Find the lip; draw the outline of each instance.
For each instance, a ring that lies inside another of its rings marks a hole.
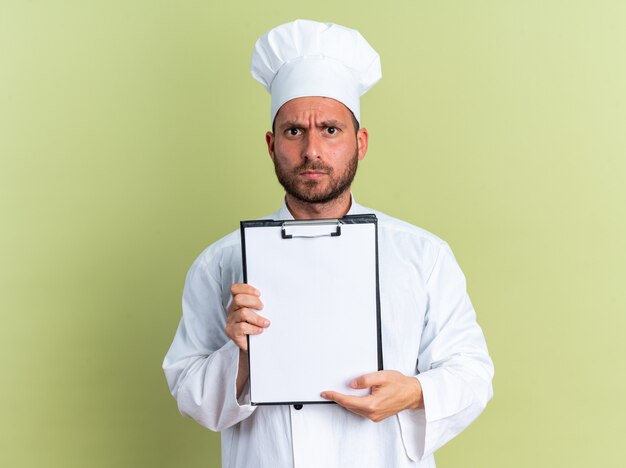
[[[319,171],[310,170],[306,171],[302,171],[300,175],[307,179],[317,179],[321,177],[326,175],[326,173],[322,171]]]

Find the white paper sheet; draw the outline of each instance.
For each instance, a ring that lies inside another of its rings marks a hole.
[[[346,394],[361,395],[370,391],[352,389],[347,385],[352,378],[378,370],[376,255],[376,225],[372,223],[341,225],[341,236],[282,239],[280,226],[246,228],[244,233],[247,282],[261,291],[261,299],[265,308],[260,312],[271,321],[271,326],[260,335],[250,336],[250,368],[251,400],[254,404],[326,401],[319,396],[323,390],[335,390]]]

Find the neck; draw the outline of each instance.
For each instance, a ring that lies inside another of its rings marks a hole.
[[[348,190],[336,198],[326,203],[312,203],[300,201],[287,193],[285,198],[287,206],[290,212],[296,220],[303,219],[313,219],[336,218],[340,218],[346,215],[350,208],[352,201],[350,191]]]

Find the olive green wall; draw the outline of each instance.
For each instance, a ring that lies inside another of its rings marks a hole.
[[[384,79],[362,100],[363,123],[371,133],[371,149],[360,170],[354,190],[357,200],[433,231],[450,242],[464,271],[496,366],[495,398],[477,422],[438,453],[439,467],[622,467],[621,443],[626,430],[624,363],[626,321],[624,291],[626,252],[626,2],[616,1],[345,1],[288,2],[0,0],[0,340],[1,370],[0,465],[4,467],[216,467],[220,438],[179,415],[160,368],[180,316],[180,295],[187,267],[206,245],[238,226],[238,221],[275,211],[282,196],[264,147],[270,99],[248,73],[249,58],[255,38],[273,26],[300,17],[336,22],[359,29],[382,55]]]

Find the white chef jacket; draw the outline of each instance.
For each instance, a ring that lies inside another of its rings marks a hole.
[[[378,423],[354,414],[337,405],[305,405],[300,411],[289,405],[267,406],[250,406],[248,390],[237,399],[236,394],[239,348],[225,335],[226,313],[231,300],[230,285],[243,280],[241,254],[240,230],[229,234],[204,250],[189,269],[184,290],[182,319],[163,366],[169,386],[181,412],[213,431],[221,431],[223,468],[374,468],[435,467],[433,452],[458,434],[480,414],[492,396],[493,365],[466,289],[465,278],[446,243],[431,233],[353,202],[348,214],[374,213],[378,217],[379,277],[384,368],[419,378],[422,387],[425,409],[403,411]],[[282,208],[265,219],[294,219],[284,203]]]

